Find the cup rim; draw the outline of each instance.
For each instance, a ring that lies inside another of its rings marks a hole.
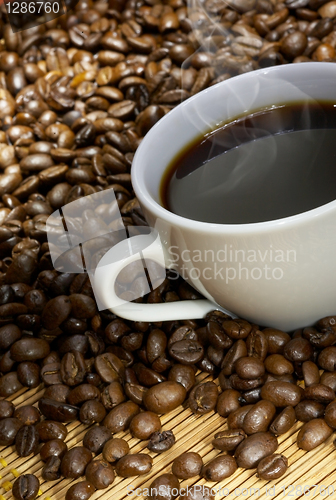
[[[255,75],[266,75],[273,72],[290,73],[297,70],[297,66],[305,69],[315,67],[314,72],[328,68],[336,70],[336,63],[328,62],[305,62],[301,63],[281,65],[268,68],[264,68],[232,77],[228,80],[222,81],[211,87],[207,88],[191,97],[177,106],[159,120],[148,132],[143,139],[135,153],[131,170],[132,184],[136,195],[140,203],[159,218],[164,220],[172,225],[185,229],[210,233],[230,233],[239,234],[268,232],[274,230],[293,227],[299,223],[305,223],[310,222],[313,218],[320,217],[336,208],[336,193],[334,200],[316,208],[290,216],[278,219],[268,221],[238,224],[227,224],[199,221],[181,216],[169,211],[153,199],[146,185],[144,175],[144,171],[147,165],[151,165],[148,161],[144,162],[143,151],[145,144],[151,141],[153,135],[159,132],[160,128],[165,127],[180,111],[183,107],[190,106],[192,102],[199,99],[199,96],[214,92],[216,88],[227,85],[228,83],[232,84],[233,80],[237,79],[241,80],[248,79],[252,73]]]

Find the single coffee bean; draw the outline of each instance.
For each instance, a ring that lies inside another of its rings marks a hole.
[[[104,382],[110,383],[114,381],[122,382],[124,378],[125,374],[125,370],[124,366],[117,356],[116,357],[113,353],[107,352],[96,357],[95,362],[95,367],[98,374]]]
[[[60,373],[63,383],[69,386],[73,386],[83,383],[86,372],[85,362],[83,354],[76,350],[73,351],[65,353],[61,361]]]
[[[149,411],[145,411],[138,414],[133,417],[130,423],[129,429],[132,436],[142,440],[146,440],[150,438],[151,434],[155,432],[161,431],[161,423],[160,419],[157,414]]]
[[[92,459],[92,455],[90,451],[86,448],[82,446],[77,446],[66,452],[62,459],[61,464],[61,474],[66,478],[72,478],[76,479],[84,475],[86,467],[90,463]]]
[[[266,432],[276,413],[276,408],[272,402],[266,400],[262,400],[257,403],[251,409],[246,415],[243,422],[243,429],[248,435],[253,434],[259,432]]]
[[[95,488],[90,482],[86,481],[82,481],[75,484],[68,489],[65,496],[65,500],[89,500],[89,499],[95,491]]]
[[[20,329],[14,324],[8,324],[1,327],[0,328],[0,349],[3,350],[7,350],[13,344],[21,338],[22,334]]]
[[[216,412],[220,415],[224,417],[228,417],[230,413],[231,413],[240,408],[241,394],[240,392],[233,389],[229,389],[222,392],[219,396],[217,402],[216,408]]]
[[[227,349],[231,347],[233,343],[232,339],[226,334],[220,324],[216,321],[209,321],[206,327],[207,335],[209,341],[211,345],[217,350],[222,350]]]
[[[244,379],[240,378],[237,374],[232,374],[229,379],[231,385],[233,389],[240,391],[245,391],[254,389],[258,387],[262,386],[265,381],[266,377],[265,375],[256,379]]]
[[[40,456],[42,460],[42,461],[46,462],[49,458],[54,456],[56,457],[63,458],[68,449],[68,448],[65,442],[59,439],[52,439],[44,444],[40,450]]]
[[[64,441],[68,433],[66,426],[59,422],[54,421],[50,420],[45,420],[40,422],[35,426],[39,434],[39,437],[41,441],[45,442],[49,441],[53,439],[58,439]]]
[[[98,388],[92,385],[88,384],[82,384],[72,389],[67,398],[70,405],[76,406],[90,400],[98,400],[100,397],[100,392]]]
[[[20,428],[16,435],[15,442],[16,450],[17,454],[21,457],[26,457],[32,453],[36,453],[39,443],[39,435],[34,425],[25,425]]]
[[[270,432],[260,432],[247,437],[237,448],[234,455],[237,461],[238,466],[248,469],[255,468],[262,459],[274,453],[278,446],[278,441]]]
[[[336,402],[334,401],[328,405],[325,410],[324,419],[329,426],[334,429],[336,428]]]
[[[43,396],[47,399],[50,399],[64,403],[66,403],[68,395],[70,394],[71,388],[63,384],[56,384],[51,386],[46,389]]]
[[[202,346],[197,340],[183,340],[173,343],[169,348],[169,353],[171,357],[179,363],[189,365],[197,363],[204,357],[204,350]]]
[[[40,383],[40,368],[38,364],[28,361],[26,361],[19,364],[17,368],[17,375],[18,379],[22,385],[26,387],[33,388],[37,387]]]
[[[180,383],[184,387],[187,392],[189,392],[195,384],[196,381],[194,368],[192,366],[180,364],[176,363],[171,369],[168,376],[168,380],[171,381]]]
[[[215,409],[217,403],[218,395],[218,390],[217,386],[214,382],[198,383],[191,391],[188,400],[188,404],[193,413],[198,414],[204,414],[209,412]]]
[[[319,418],[311,420],[303,425],[300,430],[297,437],[297,441],[298,447],[304,450],[309,451],[315,448],[325,441],[331,436],[333,430],[323,419]]]
[[[60,295],[48,301],[43,310],[41,318],[42,326],[48,330],[52,330],[59,326],[67,319],[71,312],[71,302],[68,296],[64,295]]]
[[[322,369],[327,371],[334,372],[336,368],[336,346],[329,346],[331,347],[327,347],[321,351],[318,357],[318,364]]]
[[[50,347],[47,341],[37,338],[31,337],[33,338],[24,338],[17,341],[12,345],[10,351],[12,360],[19,362],[26,361],[34,361],[42,359],[48,355],[50,351]]]
[[[235,430],[228,430],[219,432],[215,434],[212,444],[214,448],[218,449],[222,451],[234,451],[237,447],[247,436],[242,429],[237,429]]]
[[[149,441],[147,445],[147,448],[155,453],[162,453],[170,449],[175,443],[175,437],[172,431],[168,430],[169,431],[158,432],[154,432],[151,436]]]
[[[237,469],[237,464],[235,458],[229,455],[219,455],[207,464],[202,467],[201,476],[208,481],[214,482],[218,482],[232,475]]]
[[[90,462],[86,469],[85,474],[87,481],[94,485],[95,489],[105,489],[113,483],[115,478],[114,470],[110,464],[102,460],[95,460]]]
[[[0,446],[8,446],[13,444],[15,440],[17,434],[20,429],[24,424],[18,419],[13,417],[8,417],[0,420]]]
[[[52,420],[59,422],[68,422],[73,421],[77,419],[78,413],[79,408],[75,406],[45,398],[39,400],[38,406],[41,412],[47,419]]]
[[[95,426],[87,431],[83,439],[83,443],[84,447],[88,449],[91,452],[97,454],[101,453],[105,444],[112,436],[111,431],[107,427],[103,426]]]
[[[144,405],[146,409],[155,413],[167,413],[177,408],[185,399],[186,395],[186,391],[182,385],[176,382],[170,381],[165,381],[148,389],[144,396],[143,401]]]
[[[130,401],[128,401],[118,405],[109,412],[103,421],[105,426],[113,433],[127,430],[133,417],[139,413],[140,409],[138,405]]]
[[[111,463],[117,462],[121,458],[129,453],[129,447],[128,442],[121,438],[112,438],[107,441],[104,445],[102,453],[105,460]]]
[[[268,342],[266,337],[264,333],[258,330],[252,330],[247,339],[246,338],[247,355],[255,357],[263,361],[266,357],[268,350]]]
[[[15,393],[23,387],[19,380],[18,381],[17,372],[10,372],[0,377],[0,396],[2,397],[6,397],[10,396]],[[6,355],[4,355],[1,361],[3,361],[5,356]]]
[[[323,372],[321,376],[320,383],[329,387],[333,390],[336,391],[336,372]]]
[[[265,367],[262,361],[255,357],[247,357],[247,356],[238,359],[235,363],[234,368],[238,376],[243,379],[256,379],[263,376],[265,372]]]
[[[331,402],[335,399],[335,392],[331,388],[326,386],[322,384],[315,384],[308,387],[304,389],[303,397],[306,399],[315,401],[319,402],[323,404],[327,404]]]
[[[179,495],[180,490],[179,483],[178,479],[172,474],[166,473],[159,476],[150,484],[149,489],[149,500],[175,500]]]
[[[103,421],[106,416],[106,411],[103,405],[99,401],[95,400],[86,401],[81,407],[79,414],[79,418],[81,422],[87,425],[91,425],[94,423],[99,423]]]
[[[316,401],[308,400],[303,400],[295,407],[295,411],[296,419],[303,422],[307,422],[313,419],[319,418],[323,418],[325,407],[322,403]]]
[[[40,485],[39,481],[35,475],[31,474],[25,474],[18,477],[13,484],[12,493],[15,500],[35,500],[37,496],[39,491]]]
[[[283,351],[284,355],[289,361],[296,362],[301,362],[301,363],[305,361],[310,360],[313,354],[313,347],[307,339],[300,337],[291,340],[286,344]]]
[[[180,455],[173,461],[172,468],[172,472],[177,478],[182,479],[188,479],[200,475],[201,470],[203,465],[202,457],[197,453],[193,452],[185,452]]]
[[[291,374],[294,372],[294,368],[293,364],[280,354],[273,354],[266,357],[265,362],[265,367],[268,373],[275,375],[279,375],[279,376],[287,374]]]
[[[137,454],[127,455],[119,459],[116,465],[116,472],[118,476],[125,477],[129,477],[142,475],[147,474],[151,470],[153,462],[152,458],[149,455],[138,453]]]
[[[317,365],[311,361],[305,361],[302,365],[302,372],[305,384],[305,388],[320,383],[320,377],[319,370]]]
[[[126,400],[122,385],[117,381],[113,381],[102,391],[101,395],[101,399],[102,403],[107,410],[110,410]]]
[[[275,329],[271,328],[265,328],[262,332],[265,336],[267,340],[268,346],[268,354],[282,354],[285,346],[292,338],[287,333],[280,330]]]
[[[37,408],[31,405],[26,405],[20,407],[16,409],[14,413],[14,417],[19,419],[24,425],[33,425],[39,422],[40,420],[40,413]]]
[[[229,350],[224,357],[221,365],[223,376],[229,376],[233,373],[235,364],[237,361],[239,359],[247,356],[247,349],[246,344],[244,340],[237,340]]]
[[[302,397],[303,391],[299,386],[292,384],[288,382],[278,381],[273,381],[267,383],[262,387],[261,394],[262,399],[268,400],[272,402],[276,407],[295,406],[299,403]]]
[[[259,478],[266,480],[272,480],[277,479],[285,474],[288,468],[288,459],[284,455],[278,454],[273,454],[261,460],[258,465],[257,470],[257,474]]]
[[[0,400],[0,420],[5,418],[9,418],[13,416],[14,414],[15,408],[12,402],[5,400]],[[17,415],[16,418],[18,418]]]
[[[58,479],[61,477],[60,468],[61,464],[61,460],[59,457],[55,456],[50,456],[46,461],[41,473],[43,479],[47,481],[53,481]]]

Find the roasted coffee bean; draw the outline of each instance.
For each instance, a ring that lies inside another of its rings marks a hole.
[[[92,495],[95,491],[95,488],[90,482],[86,481],[81,481],[71,486],[67,491],[65,496],[65,500],[88,500]]]
[[[46,461],[41,473],[43,479],[47,481],[53,481],[58,479],[61,477],[60,468],[61,464],[61,460],[59,457],[55,456],[50,456]]]
[[[175,437],[172,431],[168,430],[169,431],[155,432],[152,434],[146,448],[155,453],[162,453],[166,451],[172,447],[175,443]]]
[[[3,350],[7,350],[14,342],[18,341],[21,337],[22,336],[21,331],[16,325],[12,324],[8,324],[1,327],[0,328],[0,349]]]
[[[257,403],[251,409],[246,415],[243,422],[243,429],[248,435],[253,434],[259,432],[266,432],[275,415],[276,411],[274,404],[266,400],[262,400]]]
[[[325,422],[332,428],[335,429],[336,427],[336,402],[334,401],[328,405],[325,410],[324,417]]]
[[[280,330],[275,329],[271,328],[265,328],[262,332],[265,336],[267,340],[268,346],[268,354],[282,354],[285,346],[292,338],[287,333]]]
[[[78,415],[79,408],[75,406],[60,402],[45,398],[39,400],[38,406],[41,412],[47,419],[52,420],[59,422],[68,422],[73,421],[77,419]]]
[[[116,472],[118,476],[125,477],[129,477],[142,475],[147,474],[151,470],[153,462],[152,458],[149,455],[138,453],[137,454],[127,455],[119,459],[116,465]]]
[[[188,393],[196,383],[195,371],[193,367],[191,366],[179,364],[175,364],[169,371],[168,380],[180,383],[185,389]]]
[[[251,324],[245,320],[241,319],[234,320],[228,319],[223,321],[222,326],[224,331],[230,338],[235,339],[242,339],[247,338],[252,328]]]
[[[295,362],[299,362],[301,363],[305,361],[310,360],[313,354],[313,347],[307,339],[300,337],[291,340],[285,345],[283,353],[286,358],[290,361]]]
[[[235,430],[228,430],[220,432],[215,434],[212,444],[214,448],[218,449],[222,451],[234,451],[237,447],[247,436],[245,432],[241,429],[237,429]]]
[[[137,363],[133,365],[133,368],[136,374],[137,380],[138,378],[139,383],[147,387],[150,387],[160,383],[166,380],[165,377],[153,370],[147,367],[142,363]]]
[[[206,326],[207,336],[210,343],[214,348],[218,350],[222,350],[227,349],[231,347],[233,343],[232,339],[226,334],[221,326],[215,321],[209,321]]]
[[[70,394],[71,388],[63,384],[56,384],[47,388],[44,393],[44,397],[48,399],[50,399],[64,403],[66,403],[68,395]]]
[[[52,299],[46,304],[43,310],[41,318],[42,326],[47,329],[50,330],[54,329],[63,323],[67,319],[71,312],[71,302],[69,298],[65,295],[60,295]]]
[[[179,363],[188,365],[197,363],[203,358],[204,354],[204,350],[201,344],[195,340],[182,340],[172,343],[168,350],[171,357]]]
[[[35,363],[28,361],[26,361],[19,364],[17,368],[17,375],[18,379],[22,385],[26,387],[33,388],[37,387],[40,383],[40,366]]]
[[[230,384],[233,389],[240,391],[245,391],[254,389],[258,387],[262,386],[266,379],[266,375],[255,379],[244,379],[240,378],[237,374],[232,374],[229,379]]]
[[[222,367],[221,365],[223,375],[228,376],[232,374],[234,369],[235,364],[238,359],[247,356],[247,349],[245,341],[241,340],[237,340],[232,346],[224,357],[222,363]]]
[[[121,438],[114,438],[108,440],[104,445],[102,453],[105,460],[111,463],[117,462],[121,458],[129,453],[129,447],[128,442]]]
[[[180,488],[178,479],[172,474],[166,473],[159,476],[150,484],[149,489],[149,500],[175,500],[179,495]]]
[[[42,460],[42,461],[46,462],[49,458],[54,456],[60,458],[60,460],[64,456],[68,449],[68,448],[65,442],[59,439],[52,439],[44,444],[41,448],[40,451],[40,456]]]
[[[272,354],[265,359],[265,367],[268,373],[278,376],[289,374],[291,374],[294,372],[294,368],[293,364],[280,354]]]
[[[198,453],[192,452],[185,452],[180,455],[173,461],[172,466],[172,472],[177,478],[182,479],[188,479],[200,475],[203,464],[202,458]]]
[[[115,478],[114,470],[110,464],[102,460],[93,460],[87,467],[85,472],[86,480],[93,484],[96,489],[105,489],[112,484]]]
[[[307,422],[313,419],[322,418],[324,414],[325,407],[322,403],[315,401],[307,400],[303,400],[295,407],[295,411],[296,419],[303,422]]]
[[[247,405],[245,406],[240,408],[234,411],[228,416],[227,420],[228,428],[231,430],[236,429],[240,429],[243,427],[243,423],[244,419],[248,412],[252,409],[254,405]]]
[[[127,430],[133,417],[139,413],[140,409],[138,405],[130,401],[128,401],[118,405],[109,412],[103,421],[105,426],[113,433]]]
[[[214,490],[207,486],[203,485],[197,485],[197,484],[190,487],[186,490],[185,495],[180,495],[182,496],[184,500],[215,500],[215,494]]]
[[[39,444],[39,436],[38,432],[34,426],[35,425],[25,425],[21,427],[16,435],[15,442],[16,450],[17,454],[21,457],[26,457],[32,453],[35,453]]]
[[[320,383],[329,387],[333,390],[336,391],[336,372],[323,372],[321,376]]]
[[[234,368],[238,376],[243,379],[256,379],[263,376],[265,372],[265,367],[263,363],[260,359],[253,357],[243,357],[238,359],[235,363]]]
[[[319,370],[316,364],[311,361],[305,361],[302,365],[302,371],[305,384],[305,388],[306,388],[312,385],[319,384],[320,380],[320,377]]]
[[[278,454],[273,454],[261,460],[258,465],[257,470],[257,474],[259,478],[266,480],[272,480],[277,479],[285,474],[288,468],[288,459],[284,455]]]
[[[18,379],[17,372],[10,372],[0,377],[0,396],[2,397],[6,397],[10,396],[15,393],[19,390],[22,389],[23,385],[21,383]]]
[[[198,383],[191,391],[188,400],[188,404],[193,413],[198,414],[204,414],[209,412],[215,409],[217,403],[218,395],[218,388],[214,382]]]
[[[103,421],[106,415],[106,411],[103,405],[99,401],[95,400],[86,401],[81,407],[79,414],[79,418],[82,423],[87,425],[91,425],[94,423],[99,423]]]
[[[258,330],[252,330],[247,339],[246,338],[247,355],[255,357],[263,361],[266,357],[268,350],[268,342],[265,334]]]
[[[95,362],[95,367],[98,374],[104,382],[110,383],[114,381],[123,381],[124,377],[125,370],[124,366],[117,356],[111,353],[107,352],[96,357]]]
[[[326,386],[322,384],[315,384],[308,387],[304,390],[303,396],[306,400],[307,399],[319,402],[324,404],[328,404],[329,403],[335,399],[335,393],[331,388]]]
[[[179,406],[185,399],[186,395],[186,391],[182,385],[176,382],[172,381],[166,381],[159,384],[148,389],[143,398],[143,402],[147,410],[160,414],[161,413],[167,413],[173,410]]]
[[[74,386],[82,383],[86,374],[86,370],[84,358],[82,354],[76,350],[74,351],[65,353],[61,361],[60,373],[63,383],[70,386]]]
[[[82,384],[72,390],[69,394],[67,399],[68,399],[69,404],[74,405],[80,405],[86,401],[93,400],[98,400],[100,397],[100,392],[97,388],[92,385],[88,384]]]
[[[130,432],[132,436],[141,440],[145,440],[149,439],[151,435],[155,432],[161,431],[161,423],[160,419],[157,414],[149,411],[145,411],[138,414],[133,417],[130,423],[129,428]]]
[[[39,481],[35,475],[31,474],[25,474],[18,477],[13,484],[12,493],[15,500],[35,500],[38,495],[40,485]]]
[[[58,439],[63,441],[66,437],[68,433],[66,426],[59,422],[48,420],[44,420],[36,425],[36,428],[39,434],[40,441],[46,442],[54,439]]]
[[[112,436],[111,431],[107,427],[103,426],[95,426],[87,431],[83,439],[83,446],[93,453],[97,454],[101,453],[102,450],[105,444]]]
[[[107,410],[110,410],[126,400],[122,385],[118,381],[114,381],[109,384],[101,393],[101,399],[102,403]]]
[[[15,407],[14,407],[13,403],[4,399],[5,400],[0,400],[0,420],[14,416]],[[15,415],[16,418],[19,418],[17,417],[19,416]]]
[[[277,381],[273,381],[267,383],[262,387],[261,394],[262,399],[268,400],[272,402],[276,407],[295,406],[299,403],[302,397],[303,391],[299,386],[292,384],[288,382]]]
[[[240,408],[241,394],[240,392],[233,389],[227,389],[220,394],[218,398],[216,408],[216,412],[220,415],[224,417],[228,417],[230,413],[231,413]]]
[[[247,469],[256,468],[261,460],[266,457],[273,454],[276,450],[278,446],[278,441],[270,432],[260,432],[247,437],[237,448],[234,455],[237,461],[238,467],[243,467]]]
[[[61,384],[62,380],[60,372],[60,362],[55,362],[53,363],[49,363],[44,365],[41,370],[41,378],[45,385],[52,385]]]
[[[86,467],[90,463],[92,459],[92,455],[90,451],[86,448],[82,446],[77,446],[66,452],[62,459],[61,464],[61,474],[66,478],[72,478],[76,479],[84,475]]]
[[[298,447],[306,451],[309,451],[315,448],[325,441],[331,436],[333,430],[323,419],[319,418],[311,420],[303,425],[300,430],[297,437],[297,441]]]
[[[32,338],[23,338],[17,341],[12,345],[10,351],[12,360],[19,362],[26,361],[34,361],[42,359],[48,355],[50,351],[50,347],[47,341],[41,339],[30,337]]]
[[[318,357],[318,364],[322,369],[327,371],[334,372],[336,368],[336,347],[334,346],[330,346],[332,347],[327,347],[321,351],[321,352]]]
[[[0,446],[7,446],[11,445],[15,442],[16,436],[18,432],[23,425],[23,423],[18,419],[13,417],[9,417],[0,420]]]
[[[218,482],[232,475],[237,469],[237,464],[235,458],[229,455],[219,455],[207,464],[202,467],[201,476],[208,481],[214,482]]]

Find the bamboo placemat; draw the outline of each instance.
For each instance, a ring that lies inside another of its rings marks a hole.
[[[217,491],[216,500],[221,498],[228,499],[259,498],[264,500],[272,498],[305,498],[311,500],[319,497],[336,499],[336,449],[333,444],[334,435],[313,451],[308,452],[298,449],[296,442],[297,433],[302,424],[298,422],[287,434],[278,437],[279,445],[277,453],[282,453],[288,458],[289,468],[285,476],[277,480],[268,482],[257,478],[255,470],[238,469],[234,475],[219,483],[209,483],[197,477],[180,483],[181,489],[196,484],[209,486]],[[91,500],[118,500],[136,498],[142,500],[146,499],[146,492],[154,478],[163,473],[171,472],[172,461],[181,453],[187,451],[199,452],[205,464],[221,452],[212,448],[211,442],[216,431],[227,429],[226,419],[213,412],[202,416],[195,416],[190,410],[181,407],[161,417],[163,430],[173,430],[177,443],[167,452],[159,455],[149,452],[146,447],[147,442],[132,438],[129,432],[118,433],[113,437],[122,437],[128,441],[131,453],[145,452],[153,456],[153,467],[150,473],[145,476],[126,478],[117,477],[111,487],[105,490],[97,490]],[[2,464],[0,468],[0,500],[13,498],[11,492],[4,488],[15,480],[15,474],[34,473],[40,480],[42,490],[38,500],[64,500],[67,489],[77,481],[65,479],[46,483],[41,477],[42,463],[39,455],[20,459],[15,452],[15,447],[0,447],[0,456]],[[44,390],[42,385],[30,391],[23,389],[8,399],[12,401],[16,407],[28,404],[36,405]],[[66,440],[69,448],[80,444],[88,427],[78,422],[67,423],[68,433]],[[203,373],[198,375],[197,381],[211,380],[211,377]]]

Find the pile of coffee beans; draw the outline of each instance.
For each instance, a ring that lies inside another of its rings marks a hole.
[[[325,441],[336,430],[336,317],[323,318],[314,326],[296,331],[293,335],[214,312],[202,320],[147,323],[122,320],[109,311],[98,311],[87,273],[59,273],[53,269],[46,232],[46,219],[56,210],[87,195],[113,188],[124,226],[143,226],[147,224],[132,190],[130,170],[134,153],[148,130],[177,104],[207,87],[235,75],[262,67],[306,61],[336,61],[336,10],[333,0],[238,0],[222,2],[207,0],[188,10],[186,0],[96,0],[79,0],[74,10],[45,24],[15,34],[8,23],[4,4],[0,8],[0,265],[0,398],[0,446],[14,446],[20,458],[40,453],[44,481],[84,478],[67,490],[66,500],[88,499],[95,491],[112,485],[116,475],[123,477],[146,474],[152,469],[152,457],[146,453],[131,454],[127,442],[113,435],[127,429],[134,438],[147,441],[148,450],[159,455],[175,445],[173,430],[162,430],[159,416],[183,405],[197,415],[215,411],[228,422],[228,429],[214,434],[213,445],[221,453],[205,465],[199,454],[189,451],[176,458],[170,472],[154,479],[151,500],[163,500],[154,491],[166,485],[166,500],[172,500],[179,495],[179,479],[202,477],[214,483],[232,475],[238,467],[256,469],[260,479],[277,479],[288,470],[287,458],[277,453],[277,436],[289,431],[296,421],[304,422],[297,436],[298,447],[309,451]],[[201,298],[198,293],[169,270],[162,285],[136,301],[155,303]],[[39,481],[34,475],[24,474],[13,483],[14,499],[34,500],[39,493]],[[43,382],[45,391],[37,406],[26,405],[16,408],[7,399],[24,387],[35,389]],[[69,450],[66,445],[67,423],[78,420],[89,427],[82,443]],[[190,488],[184,496],[189,500],[212,500],[212,490]],[[128,290],[141,290],[141,279],[131,269]],[[210,374],[213,381],[197,383],[196,375],[200,371]]]

